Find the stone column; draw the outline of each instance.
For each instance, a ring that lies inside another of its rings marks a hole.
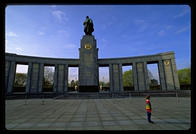
[[[159,60],[158,63],[159,74],[160,82],[161,90],[164,90],[162,91],[166,90],[165,76],[165,73],[162,60]]]
[[[124,91],[123,86],[123,79],[122,74],[123,76],[122,71],[122,64],[117,65],[119,66],[119,91]]]
[[[178,76],[176,65],[175,58],[172,58],[171,61],[171,63],[173,75],[174,82],[174,86],[176,90],[180,90],[180,86]]]
[[[43,80],[44,76],[43,77],[44,73],[44,67],[43,63],[40,63],[39,68],[39,79],[38,92],[41,93],[42,93],[43,84]]]
[[[148,74],[147,63],[148,62],[144,62],[144,68],[145,82],[145,89],[147,90],[151,89],[149,87],[149,82],[150,82]]]
[[[98,84],[98,93],[100,90],[99,77],[99,64],[97,64],[97,68],[98,72],[97,74]],[[97,57],[97,59],[98,59],[98,58]]]
[[[118,64],[113,64],[113,84],[114,88],[113,86],[114,90],[115,91],[119,91],[120,86],[118,85],[120,85],[119,78],[119,71]]]
[[[13,88],[14,84],[14,80],[16,71],[16,66],[15,61],[11,61],[10,66],[8,77],[8,81],[7,92],[8,94],[12,93]]]
[[[67,92],[68,90],[68,65],[66,63],[64,66],[64,92]]]
[[[39,64],[37,63],[33,63],[32,67],[32,71],[31,84],[30,93],[38,93],[38,87],[39,81],[38,83],[39,77]]]
[[[9,75],[10,63],[11,62],[5,61],[5,88],[7,92],[8,85]]]
[[[113,65],[111,64],[109,64],[109,75],[110,79],[109,77],[110,81],[110,92],[114,91],[113,90]]]
[[[138,87],[140,91],[144,91],[145,89],[145,83],[146,85],[145,81],[145,77],[144,73],[145,75],[144,68],[144,63],[137,63],[136,66],[137,66],[137,70],[138,82]]]
[[[123,91],[123,87],[122,76],[122,65],[116,64],[112,64],[112,67],[110,67],[110,81],[113,91]]]
[[[164,65],[165,74],[166,86],[167,90],[174,90],[174,83],[172,71],[171,64],[171,60],[169,59],[167,60],[165,60],[163,61]]]
[[[28,67],[27,80],[26,89],[26,93],[30,93],[31,82],[32,70],[32,63],[30,63],[32,62],[28,63]]]
[[[59,92],[57,90],[58,74],[58,65],[56,63],[55,66],[54,78],[53,91],[55,93]]]
[[[138,83],[137,70],[136,64],[137,63],[133,62],[133,68],[132,66],[133,70],[133,75],[134,89],[136,91],[138,91]]]
[[[58,78],[58,83],[57,81],[58,85],[57,83],[57,89],[58,93],[63,93],[64,89],[64,79],[65,75],[64,77],[65,72],[64,74],[65,68],[64,70],[64,65],[59,65],[58,68],[58,76],[57,74]]]

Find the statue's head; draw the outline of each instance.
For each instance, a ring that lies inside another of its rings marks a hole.
[[[89,18],[89,16],[86,16],[86,18]]]

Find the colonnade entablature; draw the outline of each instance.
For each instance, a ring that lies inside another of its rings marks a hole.
[[[105,66],[109,67],[110,91],[110,92],[117,91],[124,92],[123,85],[123,79],[122,66],[127,65],[132,65],[133,74],[134,90],[137,91],[142,91],[149,90],[149,85],[148,80],[149,80],[147,72],[147,64],[156,63],[158,64],[159,75],[160,81],[160,86],[162,91],[176,90],[180,89],[179,82],[177,74],[175,59],[174,52],[168,52],[164,53],[161,53],[153,55],[139,56],[134,57],[112,58],[101,58],[97,60],[98,67]],[[6,53],[5,56],[6,69],[5,67],[6,93],[8,94],[12,93],[14,84],[14,80],[16,72],[16,64],[23,64],[28,65],[27,80],[26,89],[26,93],[42,93],[43,82],[44,66],[50,65],[55,67],[54,80],[53,92],[58,93],[64,93],[68,91],[68,67],[80,67],[80,59],[76,59],[54,58],[38,57],[19,55],[10,53]]]

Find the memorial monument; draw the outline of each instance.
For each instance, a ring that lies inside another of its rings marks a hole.
[[[98,92],[99,81],[98,78],[98,66],[97,62],[98,58],[98,49],[96,43],[96,41],[92,33],[94,31],[93,24],[92,20],[87,16],[85,22],[83,23],[84,25],[84,30],[85,34],[82,39],[81,42],[81,48],[79,48],[80,53],[79,55],[80,59],[79,72],[79,92]]]
[[[133,74],[134,92],[146,91],[150,91],[149,84],[149,78],[147,70],[147,64],[157,63],[160,81],[160,91],[172,91],[179,90],[180,88],[176,66],[174,52],[167,52],[151,55],[131,57],[99,59],[98,56],[98,50],[95,37],[91,34],[94,30],[93,25],[93,21],[87,16],[83,24],[84,26],[84,31],[85,35],[82,37],[79,50],[79,59],[57,58],[37,57],[20,55],[8,53],[5,54],[5,79],[6,95],[13,94],[14,82],[16,71],[16,65],[21,64],[28,65],[27,82],[25,89],[25,94],[37,94],[44,93],[43,88],[43,82],[44,66],[50,65],[55,67],[54,78],[54,83],[52,93],[57,94],[64,94],[68,92],[68,67],[79,67],[79,92],[99,92],[99,67],[105,66],[109,67],[109,80],[110,86],[109,93],[116,92],[125,92],[123,88],[123,77],[122,69],[123,65],[132,65]]]

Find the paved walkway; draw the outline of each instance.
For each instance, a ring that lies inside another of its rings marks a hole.
[[[153,110],[152,115],[152,119],[156,124],[151,124],[147,122],[146,118],[145,105],[145,99],[142,97],[130,97],[132,98],[108,99],[62,99],[63,100],[47,99],[30,99],[25,102],[25,100],[6,100],[6,128],[9,130],[75,130],[186,130],[190,128],[190,120],[191,102],[189,97],[182,97],[178,98],[178,100],[174,97],[152,97],[151,100]]]

